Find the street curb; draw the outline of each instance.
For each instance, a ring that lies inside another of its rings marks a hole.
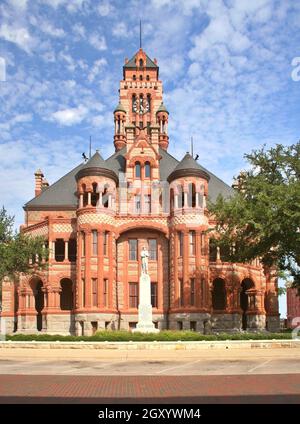
[[[191,350],[232,349],[270,349],[293,348],[300,348],[300,340],[230,340],[226,341],[177,341],[163,342],[159,341],[147,342],[135,342],[131,341],[127,342],[110,342],[106,341],[100,342],[87,342],[83,341],[73,342],[56,341],[52,342],[46,341],[4,341],[0,342],[0,349],[75,349],[120,350]]]

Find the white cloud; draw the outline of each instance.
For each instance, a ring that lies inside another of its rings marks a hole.
[[[47,21],[44,21],[40,23],[40,30],[45,33],[53,37],[55,37],[60,38],[65,36],[66,35],[64,30],[60,28],[55,28],[51,23]]]
[[[128,37],[130,36],[130,32],[128,30],[127,25],[123,22],[119,22],[114,26],[112,30],[112,34],[116,37]]]
[[[19,10],[23,12],[24,11],[26,10],[28,2],[28,0],[9,0],[9,4],[14,8]]]
[[[63,126],[69,126],[81,123],[85,118],[86,117],[88,112],[87,108],[81,105],[76,108],[71,108],[63,109],[53,113],[52,114],[50,118],[51,121],[55,121],[59,124]]]
[[[0,38],[2,38],[17,45],[19,47],[28,53],[30,53],[32,49],[36,44],[35,38],[30,35],[29,31],[25,27],[11,26],[5,23],[0,26]]]
[[[103,17],[106,16],[107,16],[114,11],[114,9],[113,5],[108,2],[110,1],[104,1],[100,3],[97,8],[99,15]]]
[[[100,72],[107,64],[107,62],[105,58],[98,59],[100,60],[95,61],[91,70],[88,75],[88,80],[89,82],[93,82],[96,77]]]
[[[89,39],[89,43],[96,49],[100,51],[106,50],[107,48],[105,37],[100,35],[96,33],[94,33],[90,35]]]

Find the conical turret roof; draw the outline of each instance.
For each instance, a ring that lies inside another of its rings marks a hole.
[[[102,157],[98,151],[96,151],[96,152],[83,166],[76,175],[76,179],[79,179],[85,176],[105,176],[109,178],[111,178],[117,182],[118,178],[114,171],[109,168],[106,162]]]
[[[209,175],[204,168],[202,168],[190,154],[191,153],[187,152],[183,159],[182,159],[170,175],[169,174],[168,180],[169,182],[175,179],[186,176],[195,176],[203,178],[209,181],[210,177]]]

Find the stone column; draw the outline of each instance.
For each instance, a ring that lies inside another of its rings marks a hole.
[[[67,240],[63,241],[65,242],[65,254],[64,261],[68,261],[68,253],[69,241]]]
[[[184,307],[185,307],[190,303],[189,300],[189,290],[190,286],[189,281],[189,233],[186,229],[183,233],[183,285],[183,299]]]
[[[91,192],[88,192],[88,206],[91,206]]]
[[[85,257],[85,288],[86,286],[85,293],[85,304],[86,308],[90,309],[91,307],[91,259],[90,261],[91,255],[91,232],[90,230],[86,232],[86,236]]]

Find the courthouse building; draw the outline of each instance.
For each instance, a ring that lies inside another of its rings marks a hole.
[[[66,334],[89,335],[100,329],[133,329],[138,321],[139,283],[141,271],[140,252],[145,245],[149,252],[149,268],[154,325],[160,329],[189,329],[201,332],[212,331],[234,331],[243,329],[276,330],[279,326],[277,279],[257,261],[247,264],[232,264],[224,261],[221,250],[209,246],[209,239],[213,233],[206,230],[214,228],[214,221],[207,216],[207,199],[215,200],[220,193],[227,198],[234,190],[205,168],[189,153],[179,160],[168,153],[169,139],[168,130],[169,112],[163,101],[163,88],[157,60],[151,60],[141,48],[130,60],[125,60],[119,91],[119,103],[113,113],[115,125],[113,139],[115,153],[104,160],[104,151],[97,152],[49,187],[41,170],[35,172],[35,197],[24,206],[26,220],[21,230],[26,234],[43,236],[50,250],[49,267],[41,272],[22,276],[17,283],[5,281],[3,287],[2,316],[6,318],[8,332]],[[198,152],[201,161],[201,147]]]

